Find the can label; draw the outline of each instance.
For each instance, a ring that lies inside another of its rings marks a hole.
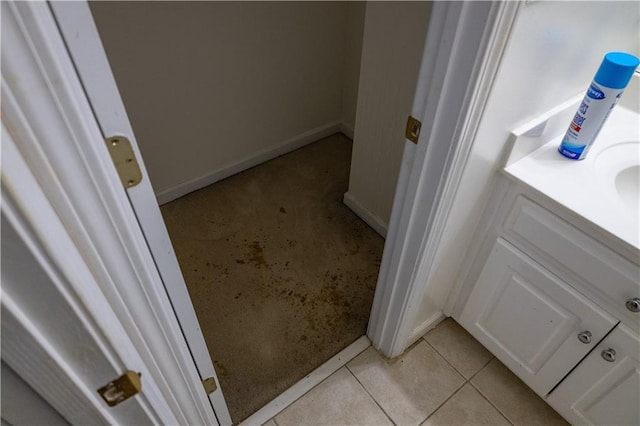
[[[597,84],[593,82],[588,89],[580,105],[577,110],[563,139],[558,150],[563,155],[572,159],[583,159],[596,138],[608,116],[623,93],[623,89],[611,89]]]

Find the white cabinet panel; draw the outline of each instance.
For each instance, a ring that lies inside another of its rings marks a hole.
[[[640,297],[640,271],[639,267],[620,256],[604,245],[543,207],[521,196],[516,201],[505,224],[505,234],[507,239],[523,251],[528,252],[534,259],[554,272],[559,271],[563,273],[563,278],[579,291],[597,302],[609,312],[622,320],[640,326],[640,314],[631,312],[625,306],[626,301],[635,297]]]
[[[573,424],[616,425],[640,425],[640,336],[620,323],[610,335],[606,337],[548,397],[548,403]],[[609,362],[603,358],[602,351],[611,349],[615,350],[615,360]]]
[[[503,240],[498,239],[461,315],[460,323],[499,359],[540,395],[545,395],[618,323],[615,319],[589,300]],[[583,343],[578,338],[578,334],[585,331],[590,332],[590,343]]]

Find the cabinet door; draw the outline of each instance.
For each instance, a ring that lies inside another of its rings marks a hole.
[[[599,307],[504,240],[498,239],[461,314],[460,323],[478,340],[537,393],[543,397],[614,327],[617,321]]]
[[[640,336],[621,324],[610,335],[605,338],[549,396],[547,402],[573,424],[616,425],[640,425]],[[611,358],[611,353],[603,355],[603,351],[614,350],[616,354]]]

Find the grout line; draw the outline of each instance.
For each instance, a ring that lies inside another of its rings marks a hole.
[[[439,356],[457,373],[463,378],[463,383],[450,395],[429,414],[419,423],[422,423],[432,416],[444,405],[456,394],[470,381],[451,364],[447,358],[439,352],[438,352],[436,348],[431,345],[424,337],[420,338]]]
[[[426,342],[428,346],[434,350],[442,359],[444,359],[447,364],[455,371],[467,382],[471,378],[467,379],[464,374],[457,369],[451,362],[432,345],[423,336],[422,339]],[[486,364],[481,367],[479,371],[483,369]]]
[[[484,399],[504,418],[512,425],[515,425],[515,423],[511,421],[507,415],[501,410],[477,387],[472,383],[470,381],[469,383],[480,395],[483,399]]]
[[[489,363],[491,363],[495,358],[496,360],[495,356],[491,356],[491,358],[484,364],[483,364],[481,368],[468,379],[469,382],[474,378],[482,371],[487,367]]]
[[[428,345],[450,365],[456,372],[462,376],[465,381],[456,391],[433,411],[427,418],[422,421],[423,422],[432,416],[450,399],[464,387],[464,385],[468,384],[474,388],[494,409],[511,424],[514,425],[509,418],[479,390],[471,381],[474,378],[482,371],[496,358],[493,356],[484,364],[472,375],[468,379],[442,354],[423,336],[420,338],[425,341]]]
[[[501,362],[497,358],[494,357],[488,362],[477,372],[470,378],[468,382],[481,396],[483,398],[495,409],[512,425],[514,425],[514,422],[498,407],[494,404],[488,396],[487,396],[473,383],[470,381],[474,378],[482,371],[494,360]]]
[[[351,370],[348,365],[345,365],[345,366],[349,372],[363,389],[370,397],[392,424],[397,426],[397,424],[386,411],[377,400],[369,391],[366,387],[359,379]]]
[[[452,398],[458,393],[462,390],[462,388],[469,382],[467,381],[466,381],[457,389],[444,401],[440,404],[424,419],[419,423],[421,424],[437,413],[439,409],[443,406]]]
[[[459,387],[454,390],[448,397],[423,419],[418,423],[421,424],[434,414],[456,394],[470,381],[450,364],[451,363],[428,342],[423,337],[420,339],[424,340],[427,345],[433,349],[435,353],[439,356],[457,373],[458,373],[463,380]],[[396,424],[390,416],[373,395],[369,391],[366,387],[351,370],[348,365],[346,365],[347,369],[370,396],[394,425]],[[419,338],[414,344],[410,346],[409,350],[403,353],[402,357],[410,352],[421,342]],[[480,370],[484,369],[485,364]],[[486,363],[490,362],[490,360]]]

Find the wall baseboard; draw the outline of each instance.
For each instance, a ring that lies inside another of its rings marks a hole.
[[[348,192],[344,194],[343,201],[345,205],[364,221],[380,235],[384,238],[386,238],[388,228],[388,224],[383,221],[357,201],[351,193]]]
[[[340,122],[340,132],[344,134],[346,136],[353,141],[354,137],[354,128],[350,125],[344,122]]]
[[[316,128],[296,136],[286,141],[281,144],[255,153],[241,161],[229,164],[203,176],[194,179],[174,186],[168,189],[161,191],[156,194],[156,198],[159,204],[162,205],[233,175],[280,156],[336,133],[341,132],[348,136],[343,129],[350,128],[339,120]]]

